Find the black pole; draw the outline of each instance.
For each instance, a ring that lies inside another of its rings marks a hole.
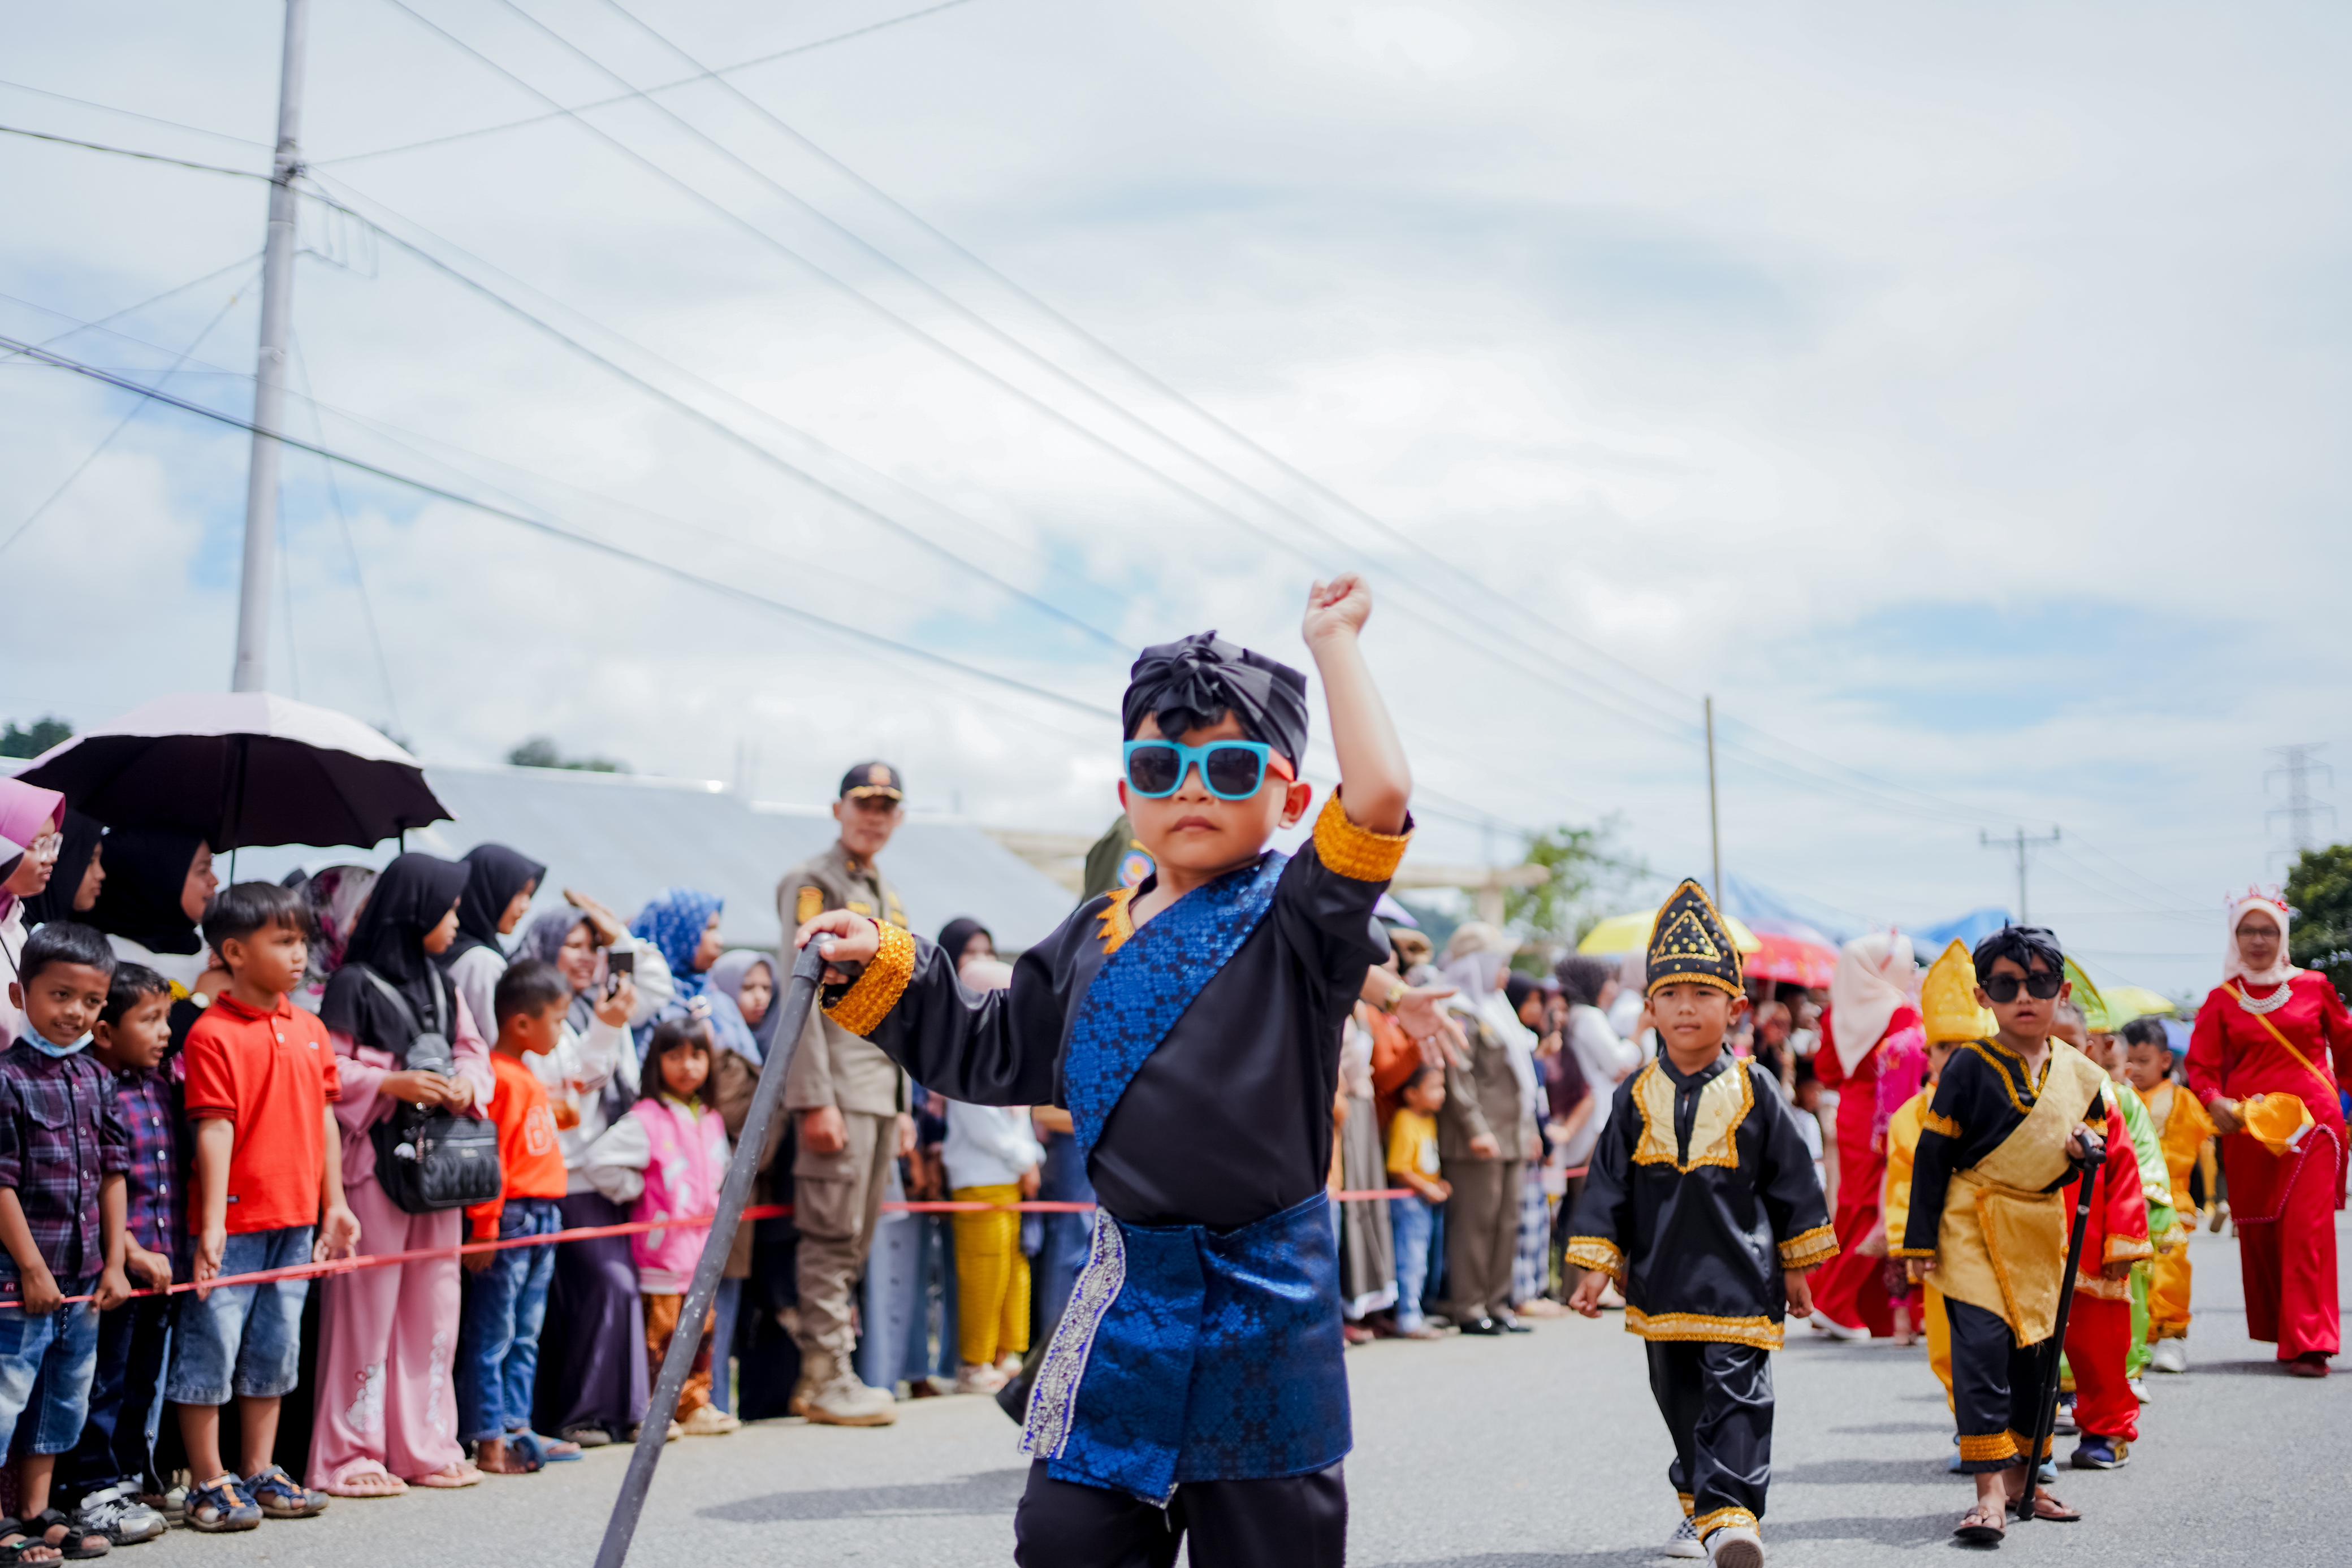
[[[623,1568],[682,1389],[697,1354],[698,1343],[767,1141],[767,1132],[779,1108],[789,1061],[816,994],[824,959],[814,941],[800,952],[792,974],[780,1023],[766,1058],[719,1198],[718,1208],[649,1403],[629,1465],[595,1561],[595,1568]]]
[[[2105,1142],[2095,1134],[2086,1134],[2084,1157],[2074,1164],[2079,1174],[2078,1194],[2054,1324],[2035,1409],[2035,1425],[2025,1458],[2026,1469],[2025,1489],[2017,1505],[2019,1523],[2033,1519],[2042,1448],[2053,1438],[2065,1332],[2085,1240],[2096,1170],[2105,1163]]]

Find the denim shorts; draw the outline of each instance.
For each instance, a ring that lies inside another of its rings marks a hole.
[[[29,1407],[36,1421],[31,1451],[44,1456],[70,1452],[77,1445],[85,1421],[97,1351],[99,1314],[93,1303],[83,1301],[40,1317],[15,1308],[0,1312],[0,1452],[5,1452]],[[90,1293],[97,1281],[60,1282],[68,1296]]]
[[[183,1297],[166,1389],[166,1399],[180,1404],[219,1406],[232,1397],[273,1397],[293,1391],[299,1380],[301,1317],[309,1280],[293,1280],[212,1289],[202,1301],[193,1294]],[[220,1273],[225,1277],[302,1266],[311,1262],[313,1228],[306,1226],[226,1237]]]

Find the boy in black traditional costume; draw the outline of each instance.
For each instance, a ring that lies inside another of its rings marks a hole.
[[[2057,1003],[2069,994],[2060,945],[2045,928],[2006,925],[1974,950],[1977,1002],[1991,1010],[1999,1028],[1990,1038],[1960,1042],[1945,1063],[1919,1136],[1906,1232],[1892,1255],[1908,1260],[1911,1277],[1934,1282],[1943,1295],[1950,1339],[1954,1404],[1963,1469],[1974,1478],[1978,1500],[1954,1533],[1967,1544],[1998,1546],[2010,1511],[2021,1508],[2032,1437],[2045,1413],[2036,1405],[2050,1382],[2055,1319],[2069,1243],[2069,1190],[2082,1165],[2105,1162],[2110,1152],[2098,1128],[2128,1145],[2105,1070],[2053,1033]],[[2081,1517],[2046,1492],[2039,1492],[2034,1517],[2069,1521]],[[2105,1248],[2095,1260],[2085,1250],[2085,1269],[2104,1267]]]
[[[1662,1055],[1620,1084],[1577,1207],[1566,1260],[1588,1270],[1570,1304],[1588,1317],[1599,1316],[1601,1289],[1614,1278],[1626,1297],[1626,1330],[1645,1339],[1651,1385],[1676,1449],[1669,1474],[1685,1514],[1667,1554],[1707,1558],[1717,1568],[1759,1568],[1764,1557],[1758,1531],[1769,1482],[1773,1396],[1769,1353],[1783,1343],[1783,1306],[1802,1320],[1813,1310],[1805,1275],[1834,1256],[1837,1245],[1811,1154],[1775,1079],[1759,1064],[1733,1058],[1723,1041],[1747,1004],[1735,945],[1702,888],[1686,880],[1658,912],[1647,956],[1649,1015],[1662,1040]]]
[[[1305,814],[1306,683],[1300,673],[1205,633],[1143,652],[1122,706],[1127,752],[1122,802],[1156,870],[1139,885],[1091,900],[1017,962],[1010,988],[976,996],[959,988],[951,956],[898,927],[838,911],[803,925],[796,941],[833,936],[828,980],[864,965],[828,1015],[893,1055],[927,1086],[970,1103],[1066,1105],[1101,1207],[1091,1253],[1038,1371],[1023,1441],[1034,1460],[1014,1524],[1020,1564],[1171,1564],[1188,1531],[1193,1562],[1340,1568],[1347,1504],[1339,1464],[1351,1444],[1334,1235],[1326,1193],[1342,1026],[1386,943],[1371,915],[1407,841],[1410,773],[1356,641],[1371,602],[1362,583],[1347,577],[1312,590],[1303,630],[1324,684],[1342,782],[1297,856],[1266,852],[1267,839]]]

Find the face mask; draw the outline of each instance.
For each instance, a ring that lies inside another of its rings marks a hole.
[[[51,1042],[37,1030],[27,1031],[23,1038],[43,1054],[53,1059],[61,1060],[76,1055],[91,1044],[93,1038],[92,1032],[87,1030],[70,1043],[60,1045]]]

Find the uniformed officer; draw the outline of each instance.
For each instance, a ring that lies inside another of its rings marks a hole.
[[[799,1119],[793,1184],[798,1243],[799,1330],[803,1371],[791,1407],[814,1423],[878,1427],[895,1422],[895,1394],[860,1383],[854,1369],[853,1302],[872,1243],[892,1161],[912,1151],[913,1130],[906,1074],[880,1050],[812,1009],[787,1072],[786,1105]],[[777,888],[781,923],[788,935],[824,911],[845,909],[904,927],[907,918],[898,896],[883,879],[874,862],[904,818],[900,774],[887,763],[867,762],[848,769],[833,810],[840,832],[836,844],[786,873]]]

